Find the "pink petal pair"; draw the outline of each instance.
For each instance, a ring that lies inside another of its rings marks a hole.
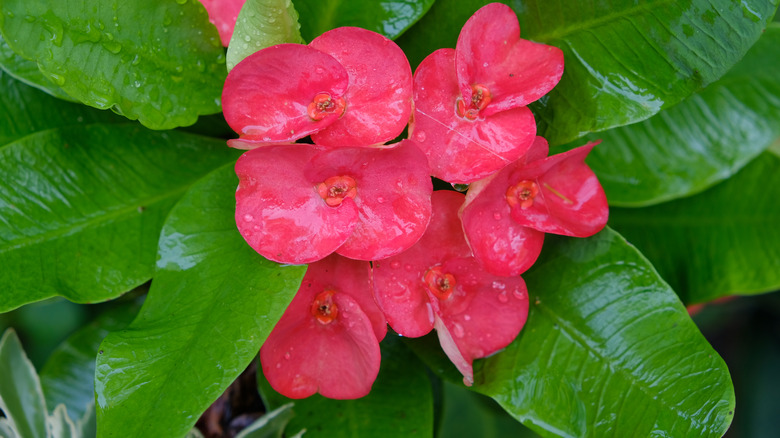
[[[383,148],[343,148],[329,149],[303,144],[261,147],[244,153],[234,167],[240,180],[236,195],[236,221],[239,231],[251,247],[268,259],[282,263],[301,264],[317,261],[334,252],[357,260],[376,260],[396,255],[413,245],[423,234],[430,219],[432,185],[424,155],[411,141],[405,140],[393,147]]]
[[[540,98],[557,84],[563,74],[563,53],[558,48],[521,39],[517,18],[510,7],[495,2],[478,10],[463,27],[455,49],[439,49],[421,62],[414,75],[414,96],[415,108],[409,136],[419,143],[428,158],[434,176],[452,183],[469,183],[487,176],[523,156],[529,148],[536,133],[534,117],[526,105]]]
[[[587,237],[600,231],[606,224],[608,217],[608,207],[605,194],[596,176],[584,161],[597,142],[546,158],[549,149],[546,140],[538,136],[527,156],[507,166],[492,176],[471,184],[461,215],[464,231],[474,255],[486,270],[496,275],[509,276],[519,275],[533,264],[541,251],[545,233],[549,233],[580,237]]]
[[[240,136],[240,141],[228,141],[232,147],[248,149],[271,143],[289,143],[309,135],[316,144],[329,147],[352,146],[367,146],[385,143],[401,134],[411,115],[412,73],[404,53],[395,43],[380,34],[360,28],[342,27],[323,33],[308,45],[282,44],[266,48],[249,56],[233,68],[227,77],[222,97],[224,115],[227,122]]]
[[[528,310],[528,298],[525,284],[521,277],[503,278],[485,272],[472,256],[464,238],[457,211],[464,201],[464,195],[450,191],[436,191],[432,195],[433,215],[428,230],[418,243],[402,254],[374,263],[373,275],[375,296],[391,327],[402,336],[415,337],[424,335],[435,327],[444,351],[464,376],[464,381],[468,386],[473,383],[472,360],[490,355],[508,345],[518,334],[525,322]]]
[[[367,395],[378,373],[381,361],[379,343],[386,334],[387,326],[383,315],[371,295],[369,262],[351,260],[335,255],[309,265],[300,288],[293,300],[261,348],[260,355],[264,375],[275,390],[289,398],[299,399],[318,393],[326,397],[337,399],[352,399]]]

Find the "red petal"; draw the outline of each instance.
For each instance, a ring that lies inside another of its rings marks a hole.
[[[461,215],[464,232],[475,257],[487,272],[501,276],[514,276],[522,273],[532,266],[541,252],[544,236],[543,232],[521,226],[512,220],[510,208],[505,198],[509,174],[505,169],[493,176],[476,182],[470,186]]]
[[[532,42],[519,38],[520,32],[517,17],[510,7],[499,3],[492,3],[478,10],[465,24],[459,37],[456,48],[457,71],[459,87],[467,101],[471,98],[471,85],[479,84],[484,86],[491,92],[491,102],[483,111],[487,115],[513,108],[520,107],[537,100],[551,90],[559,81],[563,73],[563,52],[556,47]]]
[[[310,46],[329,54],[338,60],[346,69],[349,75],[349,88],[344,96],[347,103],[347,110],[342,118],[328,127],[312,135],[312,139],[316,144],[328,146],[364,146],[384,143],[397,137],[407,125],[411,112],[412,86],[412,72],[405,54],[395,43],[378,33],[355,27],[340,27],[324,33],[311,42]]]
[[[527,318],[528,308],[528,296],[525,283],[521,277],[517,276],[509,278],[493,276],[481,270],[472,257],[451,259],[443,264],[443,271],[453,274],[456,280],[455,290],[447,300],[441,300],[431,297],[435,301],[436,319],[436,328],[442,347],[464,376],[464,383],[470,385],[473,381],[472,363],[474,359],[488,356],[505,347],[514,340],[524,325]]]
[[[589,152],[598,143],[591,143],[584,146],[530,163],[526,166],[513,170],[509,178],[507,187],[524,180],[535,180],[539,187],[539,193],[531,206],[526,208],[516,205],[512,208],[511,216],[517,224],[549,233],[580,237],[587,237],[600,231],[606,224],[608,217],[608,208],[606,196],[596,176],[584,161]]]
[[[209,21],[216,26],[223,46],[228,46],[233,33],[237,17],[246,0],[200,0],[208,13]]]
[[[455,52],[451,49],[440,49],[424,59],[415,73],[415,89],[414,96],[415,106],[414,117],[409,129],[411,139],[418,143],[428,158],[433,176],[452,183],[469,183],[487,176],[523,156],[529,149],[536,133],[536,126],[532,113],[525,107],[517,108],[474,120],[467,120],[455,113],[460,92],[455,75],[454,62]]]
[[[239,178],[239,184],[236,194],[236,222],[240,232],[250,246],[266,258],[277,262],[297,264],[308,263],[321,259],[334,251],[348,239],[358,221],[358,210],[352,199],[347,198],[337,207],[329,207],[316,191],[315,186],[323,180],[315,181],[305,178],[302,164],[308,162],[318,153],[318,148],[304,145],[286,145],[282,146],[271,146],[252,150],[243,154],[236,163],[236,172]]]
[[[222,96],[224,116],[229,125],[240,135],[242,140],[267,143],[272,142],[290,142],[315,132],[335,122],[341,114],[333,113],[316,122],[308,116],[308,106],[318,94],[326,93],[335,99],[343,97],[348,85],[348,74],[338,61],[331,56],[307,46],[294,44],[281,44],[261,50],[247,57],[232,69],[226,80]]]
[[[398,333],[407,337],[418,337],[427,334],[433,326],[434,315],[423,278],[426,271],[431,267],[451,258],[469,256],[471,252],[466,243],[457,213],[465,197],[458,192],[448,191],[435,191],[432,196],[433,214],[429,225],[425,233],[418,243],[399,255],[383,260],[373,262],[373,277],[374,289],[377,301],[384,312],[391,327]]]
[[[264,375],[275,390],[290,398],[305,398],[317,392],[326,397],[341,399],[357,398],[368,394],[379,370],[380,354],[376,332],[369,312],[376,314],[378,310],[372,302],[369,290],[367,263],[355,262],[334,256],[310,265],[300,289],[264,344],[260,352]],[[312,313],[311,307],[317,296],[327,290],[333,290],[332,300],[337,309],[337,316],[327,323],[319,322]]]
[[[422,235],[430,220],[431,210],[430,198],[432,186],[425,158],[413,142],[406,140],[391,148],[338,148],[321,153],[305,168],[306,175],[311,180],[316,180],[326,175],[347,174],[357,181],[357,195],[354,200],[359,212],[358,222],[349,238],[336,252],[346,257],[362,260],[378,260],[395,255],[411,247]]]

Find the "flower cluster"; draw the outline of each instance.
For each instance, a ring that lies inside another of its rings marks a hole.
[[[298,292],[259,353],[264,374],[274,388],[288,397],[301,398],[317,393],[334,398],[356,398],[368,394],[381,364],[379,346],[389,326],[401,336],[419,337],[435,329],[443,349],[470,385],[474,382],[472,362],[503,349],[520,333],[528,315],[528,293],[521,275],[537,260],[546,233],[586,237],[604,227],[608,212],[604,191],[584,160],[594,143],[549,158],[547,142],[536,134],[534,116],[526,105],[552,90],[563,74],[563,57],[560,49],[520,39],[517,19],[510,7],[495,3],[481,8],[465,23],[455,49],[438,49],[423,61],[413,75],[402,49],[385,37],[363,29],[346,27],[328,31],[307,45],[283,44],[266,48],[246,58],[229,73],[223,93],[224,115],[240,138],[229,141],[230,146],[247,150],[237,162],[236,224],[248,244],[264,257],[281,263],[310,264]],[[467,194],[446,190],[433,192],[430,175],[455,184],[470,184]],[[386,145],[398,137],[408,125],[408,138]],[[294,142],[309,135],[312,144]]]

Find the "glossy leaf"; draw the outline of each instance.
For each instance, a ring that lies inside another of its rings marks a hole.
[[[610,204],[620,206],[639,206],[653,204],[697,193],[722,180],[729,178],[780,136],[780,74],[780,24],[772,23],[763,35],[742,60],[720,80],[676,106],[662,112],[643,122],[602,132],[588,135],[587,139],[603,139],[602,144],[596,147],[586,161],[597,174],[606,192]],[[582,144],[580,139],[572,145]]]
[[[94,415],[94,385],[95,363],[100,344],[110,331],[124,328],[136,314],[141,304],[130,303],[100,315],[96,320],[80,329],[71,335],[53,351],[40,373],[40,378],[49,412],[53,411],[60,404],[67,406],[67,413],[74,422],[78,422],[87,415]]]
[[[0,225],[0,288],[3,292],[0,311],[7,311],[24,304],[59,295],[75,302],[86,303],[111,299],[151,278],[159,231],[166,215],[175,202],[192,183],[219,165],[232,160],[236,156],[220,141],[178,132],[155,133],[134,124],[118,125],[96,124],[39,131],[0,148],[0,172],[4,175],[0,187]]]
[[[369,395],[358,400],[331,400],[318,395],[295,401],[293,410],[296,415],[291,420],[287,428],[288,436],[306,428],[305,437],[326,437],[331,438],[376,436],[377,432],[402,437],[430,437],[433,433],[433,401],[431,387],[424,367],[402,343],[397,336],[389,336],[381,343],[382,361],[378,377]],[[291,401],[273,391],[263,377],[258,375],[259,389],[265,405],[273,409]]]
[[[721,436],[730,424],[734,407],[734,393],[726,365],[701,335],[674,293],[660,278],[648,261],[615,232],[607,229],[589,239],[575,239],[550,236],[538,263],[524,275],[531,297],[531,309],[527,324],[516,341],[503,352],[475,364],[475,389],[492,397],[516,418],[543,435],[591,437],[614,436]]]
[[[226,57],[228,71],[246,57],[259,50],[273,45],[285,43],[304,43],[300,33],[299,17],[292,2],[285,0],[246,0],[237,19]]]
[[[266,413],[236,435],[236,438],[281,438],[286,427],[289,421],[294,415],[293,409],[293,402],[279,407],[270,412]]]
[[[0,71],[0,114],[4,115],[0,119],[0,147],[33,133],[47,129],[101,122],[107,123],[120,122],[126,122],[126,119],[109,112],[101,111],[78,104],[64,102],[28,86],[17,80],[4,71]]]
[[[296,0],[295,4],[300,14],[301,20],[301,32],[305,40],[310,41],[326,31],[337,27],[346,26],[360,27],[382,34],[391,39],[395,39],[425,14],[434,2],[434,0],[392,0],[377,2],[357,2],[350,0]]]
[[[7,418],[8,424],[20,437],[29,438],[47,438],[46,413],[43,393],[36,371],[24,352],[20,341],[13,329],[7,329],[0,340],[0,409]]]
[[[518,438],[538,438],[537,434],[526,428],[520,423],[509,415],[492,400],[486,397],[447,381],[443,381],[443,415],[438,436],[442,438],[459,436],[464,437],[497,438],[511,437]]]
[[[767,151],[733,177],[702,193],[692,197],[641,209],[611,209],[610,224],[643,252],[658,270],[661,275],[683,299],[686,303],[697,303],[732,294],[751,294],[777,290],[780,286],[780,206],[778,200],[780,184],[780,156]]]
[[[98,436],[183,436],[194,424],[200,415],[250,363],[297,290],[306,267],[282,266],[263,259],[246,244],[236,229],[234,215],[235,206],[234,191],[238,182],[229,164],[215,171],[192,188],[171,212],[162,231],[159,247],[157,269],[149,294],[138,316],[126,330],[112,332],[100,345],[95,378],[98,425]]]
[[[36,63],[20,56],[11,49],[0,34],[0,69],[4,70],[6,73],[30,86],[37,88],[51,95],[61,99],[75,102],[76,100],[70,96],[48,79],[44,75],[39,69]]]
[[[618,0],[610,2],[547,2],[540,0],[504,1],[512,6],[520,19],[521,38],[557,46],[564,51],[565,69],[562,80],[547,97],[532,105],[540,125],[538,133],[554,145],[565,143],[585,134],[640,121],[679,102],[695,91],[719,78],[738,61],[758,38],[777,8],[778,0],[749,0],[739,3],[728,0],[691,0],[671,4],[658,0],[638,4],[631,0]],[[398,41],[414,66],[427,54],[440,47],[454,47],[460,28],[469,16],[488,1],[439,0],[419,24]]]
[[[215,113],[220,109],[220,95],[225,76],[223,49],[215,28],[209,23],[205,9],[196,1],[161,2],[156,0],[141,0],[130,2],[111,0],[86,4],[80,0],[68,0],[52,3],[45,0],[5,0],[0,5],[0,31],[8,45],[23,58],[36,61],[44,75],[71,96],[91,106],[102,109],[110,108],[151,128],[166,129],[193,124],[199,115]]]

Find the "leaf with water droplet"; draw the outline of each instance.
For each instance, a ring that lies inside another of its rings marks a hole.
[[[304,43],[300,33],[300,25],[298,21],[299,16],[291,2],[287,0],[247,0],[238,17],[227,53],[227,70],[229,71],[242,60],[249,55],[261,49],[278,44],[287,43]]]
[[[130,2],[115,0],[101,1],[101,7],[84,8],[81,0],[67,0],[52,3],[45,0],[4,0],[0,6],[0,29],[9,47],[22,58],[36,62],[46,80],[56,80],[65,93],[88,105],[102,109],[110,108],[153,129],[168,129],[193,124],[200,115],[218,113],[221,107],[217,103],[225,76],[223,51],[216,30],[208,21],[205,9],[197,2],[160,2],[156,0],[141,0]],[[160,92],[155,96],[134,85],[140,77],[144,82],[157,84]],[[184,66],[182,73],[175,71],[175,66]],[[121,5],[122,14],[115,13]]]

